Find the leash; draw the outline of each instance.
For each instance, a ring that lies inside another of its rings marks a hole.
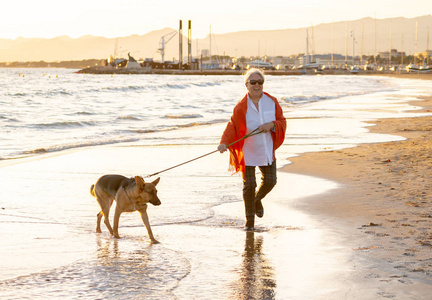
[[[145,178],[151,177],[157,175],[161,173],[175,168],[191,162],[199,159],[219,151],[220,150],[215,150],[213,151],[195,158],[179,164],[169,168],[163,170],[156,173],[151,174],[144,177]],[[262,133],[264,131],[259,130],[259,128],[256,128],[256,129],[237,140],[228,145],[227,144],[227,148],[249,137]]]

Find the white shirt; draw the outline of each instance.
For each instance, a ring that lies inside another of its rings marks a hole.
[[[265,166],[273,164],[273,141],[270,132],[267,132],[252,136],[246,139],[243,148],[243,152],[246,166]],[[268,122],[275,121],[275,103],[271,98],[264,94],[258,102],[258,110],[248,95],[246,119],[247,133],[249,133],[257,128],[261,125]]]

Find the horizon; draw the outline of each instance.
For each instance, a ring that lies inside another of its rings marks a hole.
[[[0,21],[0,28],[8,28],[0,34],[0,39],[14,40],[20,38],[30,39],[32,38],[49,39],[65,36],[74,39],[86,36],[113,38],[135,35],[142,35],[166,28],[178,29],[178,21],[183,20],[183,31],[188,20],[192,20],[192,39],[203,39],[210,34],[223,34],[243,31],[296,29],[336,22],[352,21],[369,17],[379,19],[395,18],[399,17],[412,18],[430,15],[432,11],[432,5],[430,1],[424,0],[413,0],[408,7],[405,1],[398,0],[390,1],[381,1],[365,0],[357,4],[339,0],[306,0],[300,3],[288,3],[283,0],[276,0],[266,5],[254,0],[233,2],[225,0],[219,1],[217,6],[204,10],[197,0],[187,0],[180,2],[173,0],[163,0],[156,3],[144,3],[138,0],[126,0],[119,5],[117,0],[110,0],[104,1],[98,0],[90,2],[82,0],[77,0],[72,3],[62,3],[52,0],[43,0],[36,2],[27,0],[18,2],[7,2],[7,13],[3,15]]]

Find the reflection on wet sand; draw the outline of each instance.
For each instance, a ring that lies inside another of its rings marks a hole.
[[[97,245],[96,256],[101,263],[105,264],[108,258],[112,259],[116,259],[120,258],[120,254],[119,249],[118,240],[115,239],[111,241],[112,240],[108,240],[98,237],[97,236],[96,243]]]
[[[263,241],[263,235],[258,235],[255,239],[255,232],[251,231],[246,231],[246,240],[242,263],[237,272],[240,277],[232,288],[234,294],[233,296],[237,299],[275,299],[275,292],[276,284],[274,268],[262,251]]]
[[[177,252],[161,247],[148,246],[143,248],[143,240],[127,237],[121,240],[97,236],[95,246],[95,252],[89,252],[90,256],[84,260],[79,260],[71,264],[7,280],[0,281],[0,299],[7,299],[121,299],[175,299],[172,291],[190,272],[189,262]]]

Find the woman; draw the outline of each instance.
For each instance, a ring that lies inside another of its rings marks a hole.
[[[248,92],[240,102],[234,107],[233,114],[223,133],[218,150],[222,153],[226,151],[228,145],[253,131],[258,128],[262,133],[251,136],[229,147],[230,154],[230,169],[236,172],[241,171],[243,179],[243,198],[245,206],[246,221],[245,230],[254,230],[255,213],[260,218],[264,216],[264,211],[261,200],[272,190],[276,183],[276,165],[275,150],[282,145],[285,137],[286,125],[286,120],[283,114],[282,109],[276,98],[263,91],[263,85],[265,80],[264,75],[259,69],[251,69],[246,74],[244,78],[246,88]],[[256,192],[257,185],[255,175],[255,170],[258,166],[262,175],[262,181],[260,186]]]

